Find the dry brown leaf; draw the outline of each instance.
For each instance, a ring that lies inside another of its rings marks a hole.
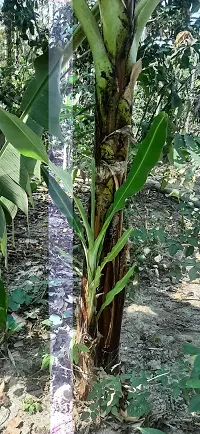
[[[21,428],[19,428],[23,423],[22,419],[18,416],[14,416],[9,422],[7,427],[5,431],[5,434],[20,434],[21,432]]]
[[[5,387],[5,382],[4,379],[0,385],[0,397],[1,395],[4,391]]]
[[[120,409],[120,414],[125,421],[127,422],[131,422],[136,423],[136,422],[141,421],[141,423],[144,419],[142,420],[137,417],[131,417],[130,415],[130,418],[127,414],[127,411],[122,411],[124,410]]]
[[[123,96],[125,100],[127,100],[130,105],[131,105],[133,97],[133,91],[138,78],[140,73],[142,70],[142,61],[140,58],[133,66],[131,74],[130,81],[127,87],[126,88]]]
[[[8,397],[4,391],[5,389],[5,381],[3,381],[0,385],[0,408],[1,406],[8,407],[10,405],[10,401]]]
[[[6,429],[4,432],[4,434],[21,434],[21,430],[18,428],[12,428],[12,430],[8,429],[10,430]]]

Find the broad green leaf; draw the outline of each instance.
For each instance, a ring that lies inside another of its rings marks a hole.
[[[8,175],[11,179],[21,186],[29,195],[31,195],[30,180],[29,174],[26,165],[26,161],[24,156],[20,155],[20,153],[9,143],[2,154],[0,160],[0,178],[4,176],[4,175]],[[37,161],[35,160],[31,160],[35,162]]]
[[[58,47],[53,47],[36,59],[34,63],[35,71],[35,77],[30,82],[23,96],[21,107],[25,114],[29,114],[30,118],[39,125],[46,129],[51,134],[61,138],[60,121],[61,99],[59,83],[63,50]],[[28,125],[32,128],[31,124]]]
[[[7,317],[7,296],[2,279],[0,279],[0,328],[4,328],[6,327]]]
[[[109,209],[106,220],[101,231],[98,236],[96,242],[96,248],[98,248],[115,213],[124,208],[126,199],[134,195],[141,190],[145,183],[148,175],[159,159],[164,144],[166,139],[168,119],[165,113],[161,112],[154,120],[150,129],[145,139],[140,145],[133,164],[126,181],[115,193],[113,205]]]
[[[79,351],[81,351],[87,353],[89,352],[89,348],[85,345],[81,343],[80,343],[76,345]]]
[[[81,415],[81,420],[85,421],[90,418],[90,412],[83,412]]]
[[[72,176],[70,174],[67,170],[63,170],[62,168],[55,165],[51,162],[49,160],[49,167],[59,178],[62,181],[65,191],[72,196],[73,192]]]
[[[27,115],[26,125],[40,137],[41,137],[44,131],[44,128],[39,125],[30,118],[31,117]]]
[[[190,269],[188,275],[189,273],[189,277],[191,281],[196,279],[197,277],[197,270],[195,266]]]
[[[189,413],[199,413],[200,411],[200,394],[196,395],[192,398],[192,399],[188,408]]]
[[[10,221],[9,225],[11,222],[11,220],[13,220],[15,218],[17,211],[17,206],[13,203],[4,197],[0,197],[0,203],[3,207],[4,209],[4,213],[6,210],[9,214],[11,219]]]
[[[192,255],[193,255],[194,251],[194,246],[191,246],[191,245],[187,247],[185,251],[185,256],[188,257]]]
[[[75,345],[72,350],[72,359],[75,364],[78,364],[79,357],[77,345]]]
[[[4,134],[8,142],[12,144],[21,154],[44,162],[48,164],[48,156],[46,152],[45,148],[40,138],[20,119],[16,116],[0,108],[0,127]],[[0,158],[6,150],[6,148],[3,148],[0,153]]]
[[[55,314],[51,314],[49,319],[50,321],[53,325],[54,326],[56,327],[62,324],[62,320],[60,316]]]
[[[85,243],[84,237],[81,224],[78,217],[73,211],[73,205],[71,200],[59,185],[57,181],[48,173],[46,169],[42,166],[41,169],[42,174],[46,183],[49,187],[49,193],[52,199],[55,204],[66,218],[67,218],[69,225],[73,228],[74,228],[77,234],[83,243]]]
[[[200,379],[191,379],[187,381],[186,386],[193,389],[200,389]]]
[[[4,234],[1,241],[1,247],[2,255],[4,256],[5,260],[5,266],[7,269],[7,231],[5,226],[5,229]]]
[[[6,226],[6,223],[4,211],[1,205],[0,206],[0,241],[2,240]]]
[[[118,281],[113,289],[107,293],[105,301],[102,305],[100,310],[97,316],[97,321],[100,316],[103,310],[113,301],[114,297],[122,291],[125,287],[128,281],[134,272],[135,268],[135,266],[132,266],[121,280]]]
[[[183,248],[181,244],[179,243],[175,243],[177,244],[171,244],[168,249],[168,251],[170,255],[170,256],[174,256],[179,250],[183,250]]]
[[[0,196],[2,196],[11,201],[27,215],[28,215],[28,201],[27,196],[24,190],[7,175],[0,177]]]
[[[192,163],[193,162],[197,164],[195,165],[199,165],[200,163],[200,150],[198,142],[196,141],[194,137],[188,134],[185,134],[184,138],[185,140],[188,152],[190,155]]]
[[[154,120],[150,129],[145,139],[140,145],[133,164],[126,181],[115,193],[114,202],[112,212],[112,214],[115,213],[121,209],[124,208],[126,199],[134,195],[141,190],[145,183],[148,175],[152,169],[158,161],[161,154],[162,149],[166,139],[167,129],[167,115],[164,113],[160,113]]]
[[[200,354],[195,357],[194,365],[194,369],[195,373],[198,373],[196,374],[200,375]]]
[[[199,153],[199,147],[193,136],[189,135],[190,134],[185,134],[184,137],[186,145],[188,150],[191,151],[198,153]]]
[[[13,203],[4,197],[1,196],[0,199],[0,205],[2,206],[4,213],[6,221],[6,224],[10,225],[11,223],[12,225],[12,240],[14,246],[14,230],[13,219],[15,218],[17,211],[17,206]],[[7,231],[6,226],[5,224],[4,231],[1,241],[1,249],[2,253],[5,258],[5,264],[7,267]]]
[[[26,156],[21,155],[21,164],[24,164],[27,170],[30,177],[34,176],[39,180],[41,180],[41,175],[40,170],[41,162],[29,157],[24,157]]]
[[[47,368],[50,368],[52,364],[53,358],[50,354],[46,354],[46,356],[45,354],[42,360],[41,369],[42,370],[43,370]]]
[[[101,272],[106,263],[107,263],[114,260],[126,244],[130,236],[133,231],[133,228],[129,228],[129,229],[125,231],[111,251],[105,258],[102,263],[100,267]]]
[[[7,235],[6,220],[4,211],[1,205],[0,206],[0,243],[1,251],[5,259],[5,266],[7,266]]]
[[[86,213],[83,206],[81,202],[78,198],[74,197],[74,200],[77,207],[81,216],[83,223],[84,227],[86,231],[89,247],[89,248],[93,248],[92,247],[94,243],[94,236],[90,227]]]
[[[95,160],[96,159],[92,158],[92,166],[91,170],[92,174],[91,179],[91,226],[92,232],[94,235],[94,231],[95,213]]]
[[[182,155],[182,150],[184,149],[186,145],[185,146],[184,136],[178,133],[177,133],[174,138],[174,146],[176,150],[181,157],[184,157],[183,153]]]
[[[186,343],[185,345],[184,343],[183,349],[185,354],[196,355],[200,354],[200,348],[199,348],[196,346],[192,344]]]
[[[40,179],[40,162],[28,157],[22,155],[9,143],[1,155],[0,160],[0,175],[1,195],[0,202],[3,206],[7,224],[11,224],[17,212],[17,204],[27,215],[28,211],[27,195],[26,197],[25,190],[27,194],[28,194],[32,204],[32,194],[30,182],[30,176],[34,175]]]
[[[150,428],[139,428],[141,427],[138,428],[142,434],[165,434],[164,432],[156,429]]]
[[[193,0],[192,5],[191,14],[193,14],[199,11],[200,7],[200,1],[198,0]]]

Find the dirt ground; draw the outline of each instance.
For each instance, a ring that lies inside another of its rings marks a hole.
[[[44,303],[38,303],[20,311],[19,315],[26,320],[25,328],[10,338],[8,345],[9,350],[7,355],[2,349],[0,353],[0,432],[4,434],[70,434],[74,432],[72,413],[72,374],[69,359],[69,343],[72,335],[73,313],[73,298],[72,285],[76,296],[79,279],[73,279],[72,265],[70,257],[63,257],[58,249],[72,253],[72,233],[64,219],[52,204],[48,203],[46,189],[42,186],[34,196],[35,208],[30,210],[28,231],[25,217],[20,212],[16,218],[15,231],[16,249],[9,247],[9,267],[5,277],[9,288],[14,288],[27,282],[32,274],[42,281],[48,277],[49,285],[49,293],[43,293]],[[184,342],[193,343],[200,346],[200,285],[199,281],[191,282],[185,278],[177,284],[168,274],[169,259],[163,250],[161,263],[149,261],[146,265],[141,267],[137,283],[132,281],[128,286],[121,337],[121,359],[125,372],[146,370],[154,374],[161,369],[171,369],[178,372],[179,361],[184,357],[182,351]],[[187,406],[181,396],[176,399],[172,399],[170,390],[158,384],[151,387],[150,394],[152,408],[145,421],[150,426],[162,430],[167,434],[200,434],[200,418],[191,416],[187,411]],[[175,200],[146,187],[137,196],[133,204],[133,213],[127,213],[127,224],[138,227],[148,222],[149,227],[159,222],[165,228],[171,220],[175,205]],[[121,423],[109,417],[98,431],[98,434],[137,433],[137,423]],[[50,382],[48,369],[41,369],[42,354],[49,351],[49,341],[51,354],[54,358]],[[33,414],[24,411],[24,403],[30,397],[41,404],[40,410]],[[51,328],[42,322],[50,316]],[[130,262],[134,262],[135,252],[132,248]],[[176,231],[176,219],[172,224],[172,231]],[[86,427],[82,433],[90,432]],[[92,427],[91,432],[97,431]]]

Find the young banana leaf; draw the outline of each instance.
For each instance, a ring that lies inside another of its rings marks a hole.
[[[104,237],[107,229],[114,215],[125,206],[125,200],[134,195],[142,189],[150,172],[158,161],[164,144],[166,139],[168,119],[165,113],[161,112],[154,120],[146,137],[140,145],[131,169],[125,183],[116,191],[113,204],[108,211],[107,217],[102,229],[97,238],[94,245],[94,252],[98,251]]]

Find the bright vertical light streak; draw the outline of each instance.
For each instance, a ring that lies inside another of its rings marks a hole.
[[[50,333],[50,352],[53,363],[51,373],[51,399],[50,434],[73,434],[74,430],[73,426],[72,409],[72,369],[69,357],[69,346],[72,334],[73,318],[73,282],[72,259],[73,231],[70,229],[66,220],[53,203],[49,199],[48,218],[48,231],[49,249],[48,253],[49,271],[49,314],[51,322]],[[55,38],[58,46],[62,46],[62,39],[63,37],[59,20],[56,18],[61,8],[67,8],[67,1],[59,0],[49,1],[49,10],[48,14],[49,18],[49,46],[52,47],[55,43]],[[63,144],[67,148],[72,149],[72,136],[71,129],[69,124],[62,124],[63,143],[53,138],[53,154],[55,164],[62,166],[62,154]],[[54,103],[51,90],[51,86],[49,86],[49,114]],[[72,14],[69,8],[69,13],[67,16],[68,23],[72,21]],[[60,31],[55,32],[56,22]],[[62,251],[67,255],[62,257]],[[66,74],[64,80],[68,77]]]

